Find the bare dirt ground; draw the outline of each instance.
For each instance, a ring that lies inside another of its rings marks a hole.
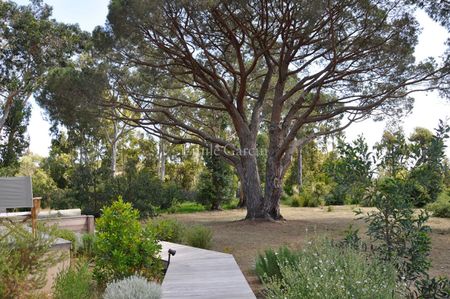
[[[168,215],[163,217],[175,218],[186,224],[202,224],[211,228],[214,234],[213,239],[213,250],[230,253],[234,256],[241,269],[255,293],[260,293],[262,287],[253,271],[256,255],[268,248],[277,248],[282,245],[286,245],[292,248],[301,248],[306,241],[317,236],[328,235],[329,237],[339,239],[343,237],[350,224],[360,229],[361,235],[366,230],[364,221],[357,219],[350,206],[335,206],[329,213],[326,208],[294,208],[283,206],[280,211],[287,221],[283,222],[261,222],[239,221],[245,217],[245,210],[231,210],[216,212],[203,212],[188,214],[180,214]],[[432,251],[431,255],[432,263],[431,275],[439,275],[450,276],[450,219],[431,218],[429,224],[433,230],[431,235],[432,243]],[[363,208],[364,213],[371,209]]]

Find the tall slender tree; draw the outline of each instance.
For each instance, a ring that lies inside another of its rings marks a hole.
[[[59,23],[51,19],[51,7],[44,4],[42,0],[33,0],[29,6],[19,6],[11,1],[0,1],[0,8],[0,135],[15,103],[21,102],[23,107],[27,107],[27,102],[30,97],[41,85],[44,77],[50,67],[65,64],[72,54],[80,48],[81,42],[84,38],[78,27]]]
[[[31,113],[31,109],[28,104],[25,108],[24,103],[17,99],[12,106],[4,125],[4,129],[0,138],[0,167],[8,167],[12,170],[18,170],[19,164],[19,159],[26,151],[29,145],[28,137],[25,135]]]

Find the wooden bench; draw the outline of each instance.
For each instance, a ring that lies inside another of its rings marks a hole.
[[[5,210],[9,208],[29,208],[32,210],[25,215],[28,215],[27,219],[31,217],[32,221],[32,228],[33,234],[35,234],[37,223],[37,217],[40,210],[41,198],[33,198],[32,191],[32,184],[31,177],[0,177],[0,210]],[[9,217],[7,213],[5,213],[5,217]]]

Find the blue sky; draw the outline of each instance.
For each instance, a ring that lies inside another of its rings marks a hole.
[[[104,25],[106,18],[109,0],[43,0],[53,7],[53,16],[57,21],[69,23],[78,23],[81,29],[88,31],[92,31],[97,25]],[[415,103],[414,110],[409,116],[402,120],[401,124],[408,136],[415,127],[423,127],[433,130],[437,125],[439,119],[447,119],[450,124],[450,101],[440,98],[437,93],[414,93]],[[416,59],[421,60],[431,56],[438,57],[444,53],[445,49],[444,43],[450,37],[446,30],[434,22],[424,12],[418,11],[417,17],[423,29],[419,39],[419,44],[416,49]],[[33,102],[32,114],[28,131],[30,138],[30,150],[35,153],[44,156],[48,155],[48,147],[50,146],[49,125],[46,121],[42,110]],[[355,124],[345,131],[348,140],[352,140],[360,134],[364,135],[370,146],[380,139],[385,126],[383,122],[375,122],[369,120]],[[22,0],[15,0],[20,4],[26,4],[30,1]],[[450,158],[450,142],[448,142],[447,154]]]

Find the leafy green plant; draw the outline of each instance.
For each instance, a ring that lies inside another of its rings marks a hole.
[[[438,198],[436,202],[426,205],[426,209],[432,212],[432,216],[437,217],[446,218],[450,218],[450,197],[449,193],[441,193]]]
[[[88,299],[95,298],[95,286],[93,281],[91,272],[89,270],[89,262],[80,262],[74,266],[60,272],[57,276],[53,286],[53,299]]]
[[[195,225],[190,227],[189,226],[186,230],[185,235],[185,241],[187,245],[200,248],[207,249],[211,248],[212,242],[212,231],[208,228],[202,225]]]
[[[285,247],[281,247],[276,251],[269,249],[265,250],[264,254],[259,254],[256,260],[255,267],[255,271],[258,277],[262,282],[267,281],[271,279],[282,279],[281,267],[286,264],[295,265],[298,261],[298,257],[296,253],[292,252],[289,248]]]
[[[368,229],[367,234],[371,239],[373,246],[373,250],[381,260],[391,263],[396,267],[399,280],[406,285],[411,293],[413,282],[417,279],[427,275],[427,271],[431,265],[428,257],[431,247],[431,243],[429,235],[430,227],[425,224],[429,217],[426,212],[421,211],[416,215],[413,209],[413,200],[407,197],[407,185],[404,181],[394,178],[384,178],[379,181],[373,199],[374,204],[377,210],[370,213],[364,218],[368,225]]]
[[[295,204],[302,207],[317,207],[323,204],[325,198],[329,192],[331,187],[327,183],[320,181],[309,183],[304,185],[298,195],[294,195],[291,197],[293,201],[293,204],[295,200]]]
[[[81,244],[82,244],[79,249],[79,254],[87,258],[92,259],[95,255],[95,249],[96,237],[94,233],[86,233],[88,234],[83,234],[81,238]]]
[[[200,203],[204,205],[211,210],[220,210],[222,204],[230,202],[233,198],[233,194],[235,189],[234,178],[234,174],[232,169],[228,163],[214,153],[205,152],[203,156],[205,163],[205,169],[201,172],[197,188],[198,189],[197,200]]]
[[[161,298],[161,286],[155,283],[147,281],[145,278],[138,276],[134,275],[120,280],[118,280],[108,284],[104,293],[103,296],[104,299],[157,299]]]
[[[121,197],[117,201],[113,202],[111,206],[102,209],[103,214],[97,221],[97,237],[95,249],[95,262],[94,275],[98,282],[102,285],[109,281],[116,279],[120,279],[137,273],[145,277],[150,278],[158,277],[161,272],[161,264],[157,257],[161,247],[157,242],[156,237],[150,229],[143,229],[139,221],[139,211],[133,208],[131,204],[124,202]]]
[[[356,140],[350,143],[346,143],[342,140],[339,140],[337,148],[337,158],[331,154],[325,163],[324,168],[329,177],[334,181],[335,185],[330,191],[330,195],[326,197],[327,204],[353,204],[360,203],[371,184],[373,173],[373,154],[369,151],[368,146],[365,140],[361,135]]]
[[[362,249],[364,243],[362,241],[358,234],[359,233],[359,229],[355,229],[351,224],[345,231],[345,235],[343,240],[339,243],[340,246],[349,247],[355,249]]]
[[[392,265],[369,259],[366,255],[356,250],[346,247],[341,248],[334,246],[329,240],[316,241],[304,247],[302,251],[297,252],[295,263],[277,263],[280,267],[280,276],[273,276],[263,281],[266,289],[266,298],[307,298],[311,299],[334,298],[345,299],[350,298],[367,299],[380,298],[378,299],[396,298],[394,294],[396,287],[396,274],[395,269]]]
[[[450,280],[446,277],[430,278],[426,277],[426,278],[418,280],[415,283],[416,289],[415,296],[420,299],[429,299],[427,298],[440,299],[449,298],[450,294]]]
[[[290,203],[291,207],[298,207],[302,206],[302,198],[297,194],[295,194],[291,196],[291,198]]]
[[[55,251],[48,255],[48,253],[56,238],[54,235],[54,228],[48,228],[39,226],[34,237],[30,229],[26,228],[23,224],[13,223],[6,221],[2,221],[0,229],[0,298],[23,298],[28,296],[32,291],[43,287],[46,282],[47,269],[56,264],[65,257],[62,253]]]
[[[157,219],[148,223],[147,226],[155,232],[155,237],[159,240],[169,241],[170,242],[181,243],[183,238],[184,226],[178,221],[174,219]]]

